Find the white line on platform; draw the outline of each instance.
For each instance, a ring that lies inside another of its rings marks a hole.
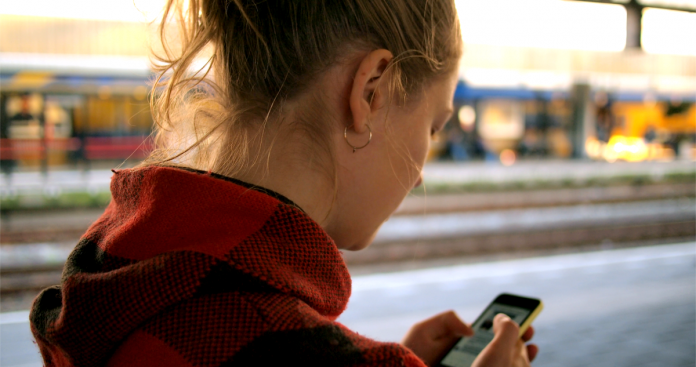
[[[502,277],[525,273],[535,273],[550,272],[569,269],[638,262],[657,259],[682,257],[696,255],[696,242],[602,251],[561,255],[475,264],[460,265],[382,274],[365,275],[353,277],[353,293],[362,291],[375,290],[382,290],[399,287],[409,287],[414,285],[447,283],[471,279]]]
[[[29,323],[29,311],[27,310],[25,311],[18,311],[14,312],[0,313],[0,325],[12,324],[21,323]]]

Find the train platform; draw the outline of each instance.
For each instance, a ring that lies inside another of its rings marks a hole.
[[[426,164],[423,173],[425,187],[443,185],[494,185],[523,183],[530,186],[537,184],[560,183],[580,183],[626,177],[642,177],[658,181],[671,175],[688,174],[696,174],[696,161],[681,161],[659,162],[655,161],[631,163],[627,162],[607,162],[583,160],[535,160],[533,161],[520,161],[511,166],[504,166],[497,162],[469,162],[465,163],[433,162]],[[17,172],[9,175],[4,173],[0,180],[0,197],[8,197],[20,195],[43,195],[54,196],[68,192],[83,192],[94,193],[108,191],[112,172],[106,168],[94,170],[50,170],[45,173],[34,171]]]
[[[455,310],[464,320],[471,322],[498,293],[506,292],[542,298],[546,307],[534,324],[536,331],[534,341],[541,349],[533,365],[539,367],[562,366],[566,367],[585,366],[615,367],[654,366],[693,367],[695,363],[696,293],[696,243],[692,241],[654,246],[538,256],[530,258],[448,265],[415,270],[383,272],[354,276],[352,297],[347,310],[337,321],[362,334],[383,341],[399,341],[414,323],[449,309]],[[41,360],[29,330],[27,310],[0,314],[0,365],[10,367],[41,367]]]

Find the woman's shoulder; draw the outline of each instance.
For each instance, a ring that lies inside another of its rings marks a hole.
[[[120,346],[110,361],[109,366],[152,366],[153,361],[160,365],[189,366],[204,364],[213,366],[276,365],[335,366],[424,366],[421,361],[407,349],[399,344],[378,342],[354,332],[342,325],[320,314],[299,299],[280,293],[256,292],[226,292],[198,297],[181,303],[154,317],[135,332]]]

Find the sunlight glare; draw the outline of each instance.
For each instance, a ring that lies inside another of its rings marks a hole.
[[[646,8],[643,15],[642,44],[645,51],[649,53],[670,54],[696,56],[696,42],[693,37],[696,35],[696,14],[692,13],[651,8]]]
[[[626,9],[621,5],[552,0],[528,0],[524,1],[514,0],[455,0],[461,22],[464,43],[501,45],[505,46],[602,51],[621,51],[625,48],[626,34]]]
[[[59,18],[115,21],[138,22],[149,22],[157,18],[165,4],[165,0],[111,0],[107,1],[101,0],[25,0],[20,1],[14,0],[0,0],[0,14],[5,15],[33,16]]]

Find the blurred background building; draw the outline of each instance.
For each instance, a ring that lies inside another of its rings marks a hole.
[[[461,78],[455,97],[459,112],[439,138],[430,158],[446,160],[501,160],[504,165],[526,157],[551,158],[587,158],[614,161],[694,159],[694,141],[696,134],[696,48],[691,35],[696,34],[695,7],[689,2],[649,0],[626,1],[492,0],[488,1],[458,0],[466,50],[462,61]],[[57,166],[76,166],[105,160],[140,159],[147,151],[146,137],[152,124],[147,102],[151,75],[148,59],[151,44],[157,47],[155,25],[146,22],[155,19],[161,0],[99,2],[77,1],[68,7],[61,2],[35,1],[4,3],[0,16],[0,66],[3,170]]]
[[[504,164],[514,162],[514,157],[590,158],[610,161],[621,160],[633,161],[654,160],[694,159],[693,143],[696,131],[696,46],[689,35],[696,32],[696,15],[692,4],[663,1],[584,2],[554,1],[461,1],[459,6],[466,49],[462,66],[462,80],[455,97],[460,107],[457,120],[443,136],[439,156],[456,160],[477,158],[500,159]],[[677,11],[664,9],[670,7],[693,11]]]
[[[413,322],[452,307],[470,322],[499,291],[542,297],[547,306],[536,325],[541,351],[536,366],[693,366],[696,362],[696,267],[696,2],[692,0],[457,0],[465,47],[455,99],[456,114],[434,140],[424,172],[424,187],[415,190],[384,225],[369,250],[344,254],[354,278],[353,298],[342,323],[381,340],[397,340]],[[153,76],[148,56],[152,46],[157,53],[156,19],[164,0],[0,0],[0,366],[41,366],[26,323],[30,303],[40,289],[59,282],[64,261],[82,233],[100,215],[109,199],[110,168],[136,165],[148,152],[152,121],[148,101]]]

